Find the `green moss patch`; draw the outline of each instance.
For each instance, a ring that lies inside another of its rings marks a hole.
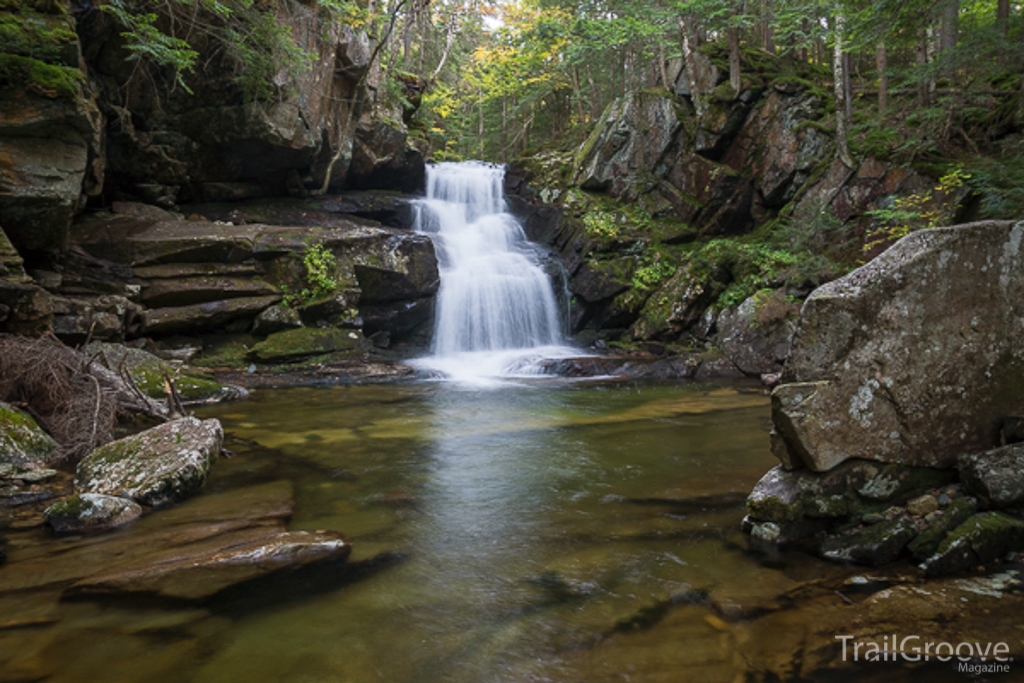
[[[32,91],[48,97],[74,97],[78,91],[78,85],[84,76],[78,69],[47,64],[37,59],[9,54],[0,54],[0,87],[17,88],[27,88]]]
[[[265,340],[254,345],[247,355],[250,360],[262,363],[287,363],[294,362],[316,355],[326,354],[361,355],[366,348],[366,341],[357,331],[328,328],[301,328],[279,332],[268,336]]]

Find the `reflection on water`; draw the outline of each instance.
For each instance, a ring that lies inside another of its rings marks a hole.
[[[849,572],[805,558],[782,569],[767,567],[746,549],[747,539],[739,532],[743,495],[773,462],[767,448],[768,400],[758,390],[702,386],[602,385],[542,381],[487,390],[436,384],[292,389],[256,392],[251,400],[203,411],[222,420],[237,456],[218,463],[206,490],[213,493],[286,478],[296,487],[296,510],[291,529],[340,529],[353,540],[353,564],[398,551],[404,559],[342,585],[320,576],[318,585],[264,586],[197,608],[117,602],[58,602],[60,584],[28,594],[0,592],[0,680],[195,682],[264,681],[431,682],[745,680],[752,667],[749,654],[781,636],[726,624],[717,615],[734,608],[740,616],[778,608],[777,597],[829,572]],[[9,535],[11,559],[55,546],[38,531]],[[4,628],[4,621],[38,619],[28,627]],[[792,634],[813,616],[796,614]]]

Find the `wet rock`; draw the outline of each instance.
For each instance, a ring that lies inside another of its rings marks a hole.
[[[45,481],[54,478],[58,474],[57,470],[51,469],[31,469],[5,462],[0,462],[0,480],[11,480],[17,483],[35,483]]]
[[[917,534],[911,522],[904,518],[896,518],[862,528],[828,537],[820,546],[821,555],[829,560],[851,562],[875,566],[887,564],[898,559]]]
[[[60,459],[59,445],[38,425],[32,417],[20,409],[7,403],[0,402],[0,464],[32,468],[43,467]]]
[[[366,340],[358,331],[329,328],[301,328],[274,333],[252,347],[249,353],[249,358],[254,361],[264,363],[283,363],[299,361],[311,356],[331,354],[362,354],[368,347]]]
[[[951,467],[962,452],[979,451],[993,446],[992,427],[1001,416],[1013,414],[1023,400],[1018,379],[1024,371],[1024,350],[1015,342],[1024,330],[1024,261],[1021,251],[1024,223],[994,221],[914,232],[874,260],[845,277],[816,289],[803,306],[797,335],[780,385],[773,393],[773,420],[781,437],[782,459],[821,472],[851,457],[920,466]]]
[[[205,482],[208,471],[220,453],[223,435],[219,420],[200,421],[192,416],[161,425],[138,434],[110,443],[89,453],[77,466],[76,487],[79,492],[127,497],[139,503],[154,507],[182,500],[198,491]]]
[[[951,471],[928,468],[919,468],[857,460],[847,462],[826,473],[816,473],[805,470],[787,471],[779,465],[769,471],[755,486],[747,500],[747,508],[752,518],[759,521],[792,522],[802,517],[839,519],[858,513],[866,506],[904,501],[916,493],[947,483],[956,475]]]
[[[960,455],[958,462],[961,479],[967,491],[979,498],[983,505],[987,507],[1004,508],[1020,506],[1024,501],[1024,445],[1012,445],[981,453]]]
[[[121,497],[84,493],[64,499],[46,509],[45,514],[47,523],[58,533],[102,531],[124,525],[142,515],[142,507],[131,500]]]
[[[79,581],[68,590],[72,594],[147,593],[169,598],[192,600],[205,599],[228,587],[284,569],[294,569],[320,562],[345,560],[352,548],[341,533],[326,531],[286,531],[279,529],[258,527],[228,534],[168,551],[147,556],[136,562],[122,564]]]
[[[750,376],[756,376],[779,373],[789,350],[791,339],[796,327],[795,320],[800,308],[787,302],[783,293],[764,290],[748,298],[737,307],[723,310],[717,318],[718,342],[723,352],[741,371]]]
[[[52,300],[54,316],[53,328],[54,334],[67,344],[82,344],[86,339],[112,341],[123,341],[126,336],[139,333],[142,321],[142,307],[122,296],[106,294],[91,298],[54,296]]]
[[[959,526],[977,512],[977,501],[972,497],[963,496],[951,500],[945,509],[931,513],[925,518],[916,538],[908,545],[908,549],[917,562],[923,561],[935,553],[950,531]]]
[[[31,336],[39,336],[53,330],[54,318],[52,297],[49,292],[33,284],[0,279],[0,328],[10,333]]]
[[[1003,558],[1008,552],[1024,550],[1024,521],[1001,512],[992,512],[977,513],[951,531],[942,542],[935,553],[921,564],[921,570],[925,576],[935,576],[960,572]]]

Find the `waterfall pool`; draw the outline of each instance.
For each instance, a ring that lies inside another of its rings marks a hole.
[[[110,598],[60,599],[67,584],[57,582],[29,590],[10,590],[27,558],[45,556],[56,564],[81,538],[54,538],[42,529],[5,531],[8,562],[0,567],[0,681],[195,683],[274,682],[430,683],[674,681],[819,680],[921,681],[963,680],[955,670],[890,663],[842,665],[834,634],[857,625],[887,634],[917,620],[979,639],[1014,633],[1018,618],[999,613],[1000,600],[963,592],[944,602],[940,594],[878,601],[885,572],[829,564],[799,553],[758,555],[740,529],[745,494],[774,461],[768,450],[768,398],[755,386],[509,380],[490,390],[448,382],[256,390],[250,400],[201,410],[223,422],[234,457],[218,461],[203,494],[177,507],[183,513],[215,495],[285,480],[294,488],[295,510],[290,529],[339,529],[352,540],[355,575],[318,576],[240,588],[201,604]],[[113,553],[118,538],[156,528],[167,511],[157,511],[128,528],[90,540],[94,554]],[[875,587],[868,598],[854,575]]]

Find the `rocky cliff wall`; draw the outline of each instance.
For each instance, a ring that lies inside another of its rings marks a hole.
[[[25,34],[29,26],[44,25],[49,29],[25,44],[0,47],[0,225],[20,251],[59,250],[66,245],[71,220],[86,204],[105,205],[112,200],[136,200],[171,208],[180,203],[285,195],[302,196],[322,184],[332,159],[336,158],[328,186],[415,190],[423,184],[423,157],[407,144],[401,108],[384,105],[382,76],[370,59],[372,46],[366,32],[329,20],[317,4],[283,0],[267,6],[278,26],[285,27],[302,55],[300,63],[271,75],[266,94],[255,96],[239,84],[240,62],[214,39],[192,37],[198,55],[195,73],[185,75],[183,84],[176,83],[173,72],[134,59],[124,46],[123,29],[101,3],[32,2],[3,12],[4,23]]]

